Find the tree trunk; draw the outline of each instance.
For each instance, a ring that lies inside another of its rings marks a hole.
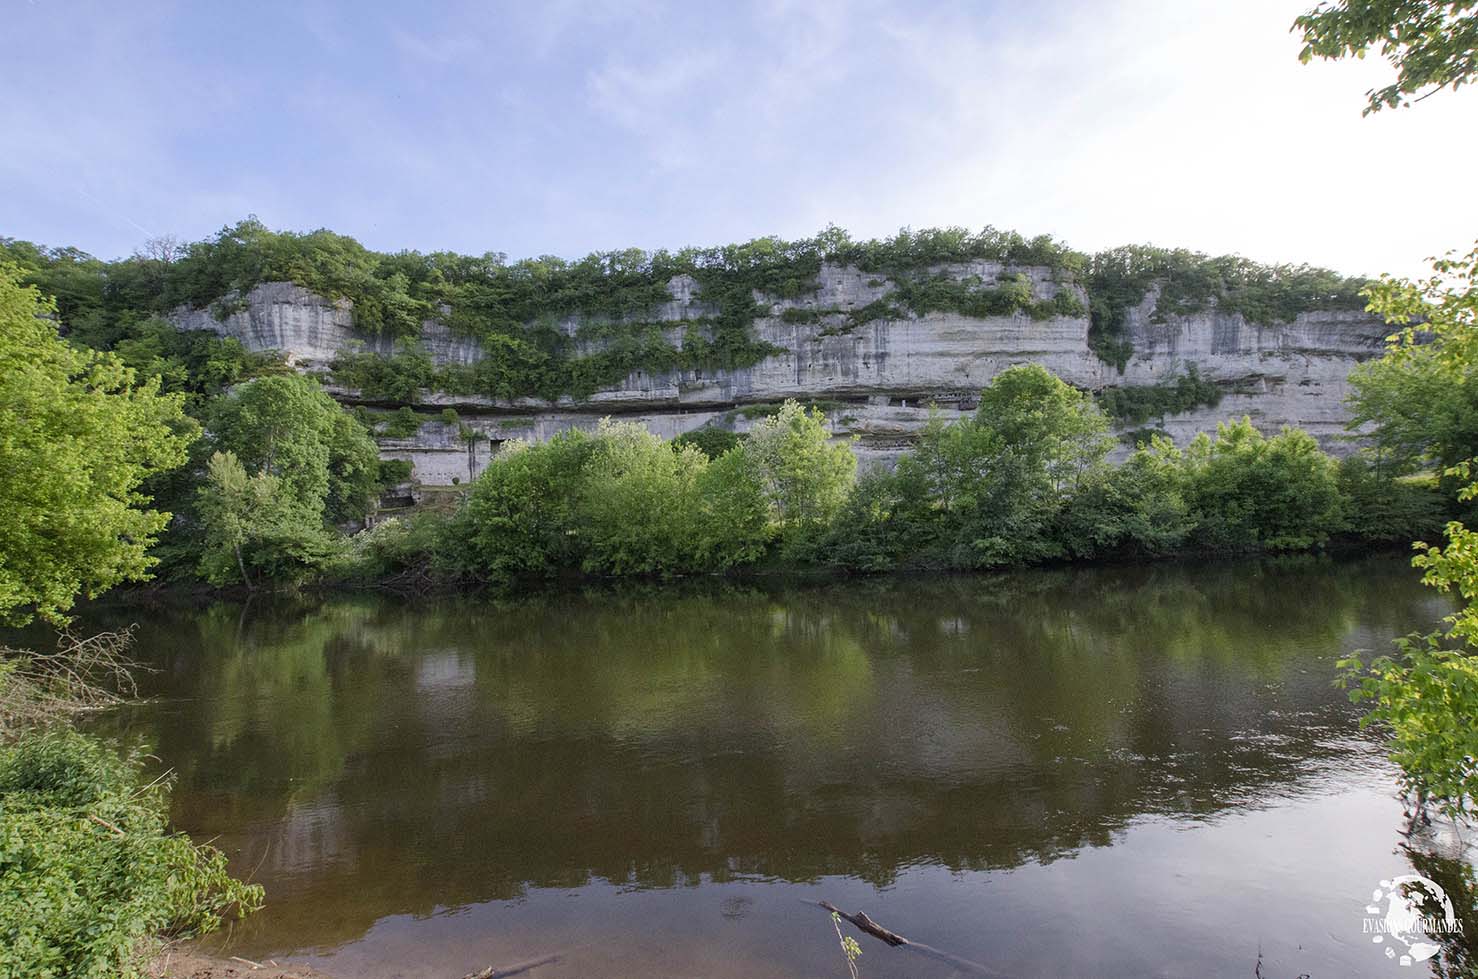
[[[238,544],[233,547],[238,561],[238,566],[244,582],[249,591],[255,589],[249,577],[244,562],[241,548]]]

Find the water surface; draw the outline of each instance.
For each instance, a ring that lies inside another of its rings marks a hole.
[[[299,961],[354,977],[446,977],[563,950],[566,958],[531,975],[846,975],[830,920],[803,898],[863,910],[895,931],[1011,975],[1251,975],[1261,948],[1265,976],[1411,975],[1372,950],[1360,920],[1374,882],[1410,869],[1398,847],[1404,822],[1392,771],[1331,678],[1336,657],[1433,624],[1449,608],[1397,557],[1348,562],[1292,561],[756,586],[714,583],[561,593],[504,601],[475,596],[412,602],[378,597],[95,610],[89,625],[135,620],[152,701],[104,720],[104,727],[145,742],[179,774],[173,818],[267,887],[268,908],[227,935],[229,955]],[[862,937],[862,976],[949,975],[951,970]]]

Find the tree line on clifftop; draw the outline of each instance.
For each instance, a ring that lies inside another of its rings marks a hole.
[[[1126,335],[1128,311],[1157,289],[1157,317],[1214,308],[1267,326],[1315,309],[1361,309],[1364,280],[1305,265],[1264,265],[1241,258],[1135,244],[1086,255],[1050,238],[994,229],[904,229],[891,238],[857,241],[836,226],[795,242],[772,237],[719,247],[597,252],[575,262],[549,256],[510,262],[505,255],[371,251],[350,237],[323,230],[306,233],[276,232],[250,217],[205,240],[185,245],[158,239],[132,257],[108,263],[76,250],[0,238],[0,259],[22,267],[26,281],[54,298],[73,339],[96,348],[114,350],[135,367],[194,375],[210,353],[165,335],[157,319],[180,307],[208,309],[221,318],[244,307],[249,290],[262,282],[291,281],[327,298],[351,300],[355,326],[366,333],[403,342],[391,359],[344,354],[335,366],[338,383],[380,391],[393,386],[409,401],[424,388],[495,397],[586,395],[635,371],[749,367],[775,351],[754,335],[754,321],[773,312],[755,297],[794,301],[814,294],[823,262],[850,266],[893,286],[882,298],[859,309],[788,308],[786,319],[826,320],[827,332],[846,332],[871,320],[947,310],[969,315],[1090,316],[1089,344],[1102,359],[1122,366],[1130,352]],[[487,354],[478,364],[433,368],[416,342],[429,319],[480,342]],[[655,309],[670,300],[668,282],[681,274],[697,281],[703,312],[677,323],[655,319]],[[1040,299],[1024,272],[1044,268],[1054,280],[1052,296]],[[999,264],[1000,273],[986,277],[960,273],[957,266],[978,260]],[[572,316],[583,324],[573,337],[562,325]],[[1078,300],[1077,285],[1087,291],[1087,308]],[[683,331],[676,345],[668,338],[674,327]]]

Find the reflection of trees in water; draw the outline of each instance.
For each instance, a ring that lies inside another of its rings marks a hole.
[[[1439,885],[1453,905],[1460,928],[1459,933],[1442,936],[1440,952],[1428,962],[1433,975],[1446,979],[1472,979],[1478,975],[1478,887],[1472,862],[1473,852],[1459,840],[1425,838],[1412,845],[1403,845],[1402,849],[1415,872]],[[1443,910],[1430,896],[1421,906],[1422,914],[1433,919],[1442,918]]]
[[[1152,812],[1210,816],[1294,786],[1310,761],[1347,749],[1355,715],[1330,683],[1331,659],[1355,642],[1372,642],[1425,625],[1439,614],[1402,560],[1342,566],[1311,562],[1053,571],[994,576],[872,580],[813,586],[708,584],[552,593],[517,600],[441,599],[413,606],[366,598],[164,614],[139,634],[165,671],[154,679],[166,700],[136,712],[132,722],[182,774],[176,815],[185,826],[243,847],[243,865],[262,859],[277,929],[301,917],[323,941],[327,913],[348,936],[383,915],[520,895],[526,886],[577,886],[593,876],[650,888],[750,874],[800,881],[847,873],[882,885],[921,860],[960,869],[1010,867],[1104,844],[1133,817]]]

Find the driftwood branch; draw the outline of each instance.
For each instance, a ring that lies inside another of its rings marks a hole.
[[[805,901],[847,921],[861,931],[893,947],[904,949],[950,965],[962,972],[973,975],[1003,978],[1004,975],[981,964],[958,957],[928,945],[910,940],[877,923],[862,911],[852,914],[842,911],[827,901]]]
[[[851,923],[860,930],[894,947],[911,944],[908,940],[876,923],[861,910],[854,915],[842,911],[826,901],[816,902],[822,908],[841,917]]]
[[[559,961],[563,953],[553,953],[536,958],[503,967],[489,967],[480,971],[468,974],[462,979],[499,979],[524,973],[543,965]]]

